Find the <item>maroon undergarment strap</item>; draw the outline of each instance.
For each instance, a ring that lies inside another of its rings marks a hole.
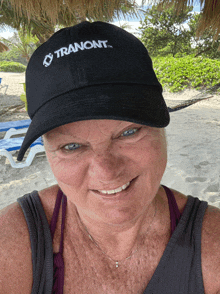
[[[162,185],[166,192],[168,200],[170,213],[171,227],[171,236],[176,228],[181,216],[181,214],[178,207],[174,196],[171,190],[167,187],[163,185]]]
[[[64,263],[62,255],[63,253],[63,244],[64,234],[65,218],[67,202],[67,198],[66,197],[60,189],[59,189],[52,218],[50,226],[51,235],[53,240],[60,208],[61,202],[62,199],[62,217],[61,232],[61,236],[59,252],[53,254],[54,265],[53,268],[53,289],[52,293],[55,294],[63,294],[64,276]]]

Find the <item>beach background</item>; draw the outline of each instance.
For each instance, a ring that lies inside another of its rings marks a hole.
[[[210,204],[220,208],[220,95],[208,94],[209,99],[203,100],[183,109],[170,113],[171,121],[166,129],[168,145],[168,161],[166,170],[161,183],[179,191],[187,195],[191,195],[200,199],[206,201]],[[12,168],[5,156],[0,158],[0,209],[1,209],[14,202],[21,196],[34,190],[40,190],[57,183],[51,171],[46,159],[45,152],[37,155],[30,166],[20,169]],[[0,89],[0,122],[16,120],[29,119],[22,102],[19,96],[24,92],[22,83],[25,82],[25,73],[10,73],[0,72],[0,78],[2,78],[2,84],[9,85],[5,96],[5,88]],[[164,88],[163,95],[169,108],[179,104],[187,100],[193,99],[202,92],[193,89],[189,89],[176,93],[171,93]],[[0,133],[0,138],[3,138],[4,133]],[[13,155],[16,159],[17,152]]]

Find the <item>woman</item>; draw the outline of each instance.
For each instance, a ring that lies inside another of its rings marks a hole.
[[[35,191],[18,199],[18,203],[13,204],[1,212],[1,293],[156,293],[220,293],[220,230],[219,226],[220,214],[218,209],[208,206],[207,203],[160,185],[167,161],[165,129],[169,122],[169,114],[162,95],[162,88],[154,73],[151,60],[146,49],[138,39],[121,29],[109,24],[100,22],[91,23],[85,22],[73,27],[60,30],[34,52],[26,72],[26,80],[28,111],[32,121],[17,159],[21,161],[26,150],[36,138],[42,135],[47,157],[58,184],[39,192]]]

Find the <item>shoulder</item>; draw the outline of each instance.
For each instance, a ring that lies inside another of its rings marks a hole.
[[[201,259],[203,280],[204,282],[205,293],[212,294],[220,293],[220,209],[214,206],[208,205],[205,212],[203,219],[202,227],[201,246]],[[171,189],[174,194],[177,204],[182,213],[187,202],[188,198],[187,196],[175,190]]]
[[[13,203],[0,211],[0,260],[1,265],[0,272],[1,277],[0,290],[1,293],[30,293],[32,285],[32,265],[31,246],[30,242],[29,233],[26,221],[21,208],[18,203]]]
[[[0,293],[31,293],[33,280],[32,263],[32,256],[30,238],[27,223],[22,210],[18,202],[16,202],[0,210],[0,265],[1,263],[0,272]],[[38,193],[47,218],[49,223],[51,219],[56,199],[56,195],[58,190],[58,186],[53,186],[39,192]]]
[[[203,221],[203,226],[202,235],[208,239],[211,239],[212,241],[217,240],[215,241],[220,241],[220,209],[216,207],[209,205],[208,206],[205,213]]]
[[[202,271],[205,293],[215,294],[220,292],[220,209],[210,205],[207,206],[203,219],[202,227],[201,246],[201,257]],[[174,194],[178,206],[181,212],[183,211],[187,202],[188,197],[177,191],[173,190],[172,191]]]
[[[202,234],[202,242],[201,246],[202,260],[202,268],[204,281],[204,285],[207,293],[217,293],[220,289],[220,209],[213,206],[209,205],[206,210],[203,221]]]

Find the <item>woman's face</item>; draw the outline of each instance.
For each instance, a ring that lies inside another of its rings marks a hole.
[[[49,163],[60,187],[69,200],[74,203],[80,213],[92,219],[110,224],[120,224],[134,219],[143,214],[154,198],[158,190],[162,176],[165,170],[167,159],[166,142],[164,129],[154,128],[124,121],[110,120],[88,120],[76,122],[61,126],[51,131],[44,135],[45,149]]]

